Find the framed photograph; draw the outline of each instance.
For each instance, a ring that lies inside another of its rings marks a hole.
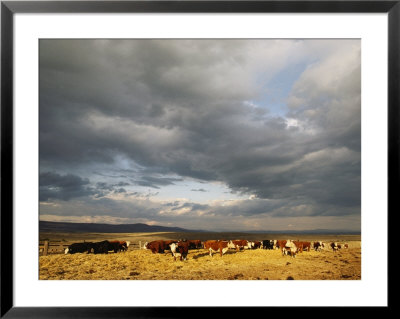
[[[254,311],[280,307],[389,307],[388,237],[389,213],[395,209],[395,191],[399,185],[399,28],[400,6],[396,1],[1,1],[1,146],[1,317],[94,317],[180,317],[185,306],[203,313],[212,310]]]

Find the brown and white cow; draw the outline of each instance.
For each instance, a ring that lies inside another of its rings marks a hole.
[[[176,243],[179,241],[177,240],[164,240],[164,250],[171,250],[170,246],[171,244]],[[173,252],[171,251],[171,255],[174,256]]]
[[[228,246],[229,242],[224,240],[209,240],[204,243],[204,248],[209,251],[210,256],[212,257],[212,253],[215,252],[215,253],[219,252],[221,257],[222,257],[223,254],[227,252],[229,248]]]
[[[313,247],[315,251],[322,251],[320,250],[324,249],[325,245],[326,244],[321,241],[318,241],[313,243]]]
[[[333,251],[334,252],[339,251],[337,250],[341,249],[341,245],[336,242],[331,242],[331,243],[330,245]]]
[[[282,249],[282,255],[289,255],[294,258],[296,257],[297,250],[297,246],[296,246],[295,242],[291,241],[292,240],[287,240],[284,247]]]
[[[248,241],[246,240],[230,240],[228,245],[230,249],[231,248],[236,249],[238,252],[241,249],[245,249],[243,248],[248,247]]]
[[[164,244],[165,250],[169,250],[170,249],[170,245],[173,243],[177,243],[179,241],[177,240],[164,240]]]
[[[170,246],[170,248],[173,258],[174,256],[174,261],[176,261],[176,257],[180,257],[180,260],[182,260],[182,254],[179,252],[178,247],[178,243],[172,243],[168,246]]]
[[[180,242],[170,244],[170,248],[172,253],[174,257],[174,261],[176,261],[176,257],[179,257],[181,261],[187,259],[188,252],[189,248],[189,243],[186,241],[178,241]]]

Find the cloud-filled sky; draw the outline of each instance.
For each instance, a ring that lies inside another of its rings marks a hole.
[[[87,40],[80,40],[40,40],[40,123],[40,179],[40,219],[55,221],[121,223],[142,223],[219,231],[332,229],[361,230],[361,44],[359,40],[263,39],[233,40],[224,39],[206,40]]]

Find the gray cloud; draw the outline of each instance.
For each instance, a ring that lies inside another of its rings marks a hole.
[[[361,162],[360,41],[344,40],[266,41],[262,40],[40,40],[40,171],[70,172],[85,177],[77,180],[72,188],[41,184],[40,197],[42,201],[50,198],[69,200],[76,197],[92,196],[103,197],[111,193],[118,193],[135,196],[127,187],[133,185],[158,189],[191,178],[201,182],[214,181],[222,182],[230,188],[232,193],[256,195],[258,199],[242,203],[232,211],[223,207],[201,208],[207,214],[245,216],[266,214],[277,217],[304,216],[334,216],[360,214],[361,186]],[[268,89],[278,72],[297,65],[305,65],[294,83],[287,84],[286,116],[274,114]],[[138,205],[134,210],[138,217],[148,216],[149,210]],[[103,180],[96,183],[90,174],[80,175],[78,172],[95,171]],[[196,213],[200,208],[187,204],[186,208]],[[164,208],[158,207],[150,212],[157,215]],[[120,185],[108,178],[124,180]],[[191,191],[203,192],[204,188]]]
[[[98,198],[104,197],[113,193],[127,193],[126,189],[120,186],[128,186],[131,184],[124,182],[120,182],[115,184],[111,184],[103,182],[91,183],[88,178],[82,178],[79,176],[71,174],[62,175],[54,172],[44,172],[40,174],[39,181],[39,192],[40,196],[38,200],[43,201],[61,200],[68,201],[73,199],[91,196]],[[139,195],[130,193],[126,195]]]
[[[71,174],[63,175],[51,172],[45,172],[40,174],[39,179],[39,195],[40,193],[39,201],[46,201],[50,199],[50,198],[55,199],[69,200],[73,198],[84,197],[89,195],[93,195],[93,190],[88,186],[89,180]]]
[[[140,180],[138,180],[134,181],[134,183],[141,186],[145,186],[158,189],[162,186],[173,185],[174,183],[175,182],[184,180],[181,178],[159,177],[151,176],[142,176]]]

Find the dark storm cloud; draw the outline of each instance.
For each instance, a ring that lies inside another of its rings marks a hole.
[[[111,191],[115,189],[117,187],[125,186],[129,186],[130,184],[126,182],[119,182],[115,184],[111,184],[104,182],[97,182],[96,184],[96,188],[98,189]]]
[[[96,198],[100,198],[115,193],[127,193],[126,189],[120,186],[129,186],[129,183],[121,182],[115,184],[111,184],[103,182],[97,182],[95,185],[91,184],[89,179],[71,174],[62,175],[54,172],[45,172],[40,174],[39,180],[40,194],[39,201],[60,200],[68,201],[72,199],[93,196]]]
[[[88,179],[82,179],[81,177],[70,174],[64,175],[60,175],[56,173],[50,172],[45,172],[40,174],[39,180],[40,194],[40,201],[46,201],[50,199],[55,199],[68,200],[79,197],[83,197],[94,194],[92,189],[88,187],[89,181]]]
[[[96,171],[92,173],[95,175],[97,175],[105,177],[120,178],[124,178],[128,177],[125,175],[121,175],[107,174],[101,173]]]
[[[167,41],[146,40],[134,41],[110,40],[40,40],[40,164],[43,169],[60,169],[73,172],[78,166],[84,169],[100,163],[120,171],[120,175],[101,171],[98,175],[130,178],[131,184],[158,189],[189,178],[205,181],[219,181],[231,188],[232,192],[256,195],[259,200],[243,202],[230,212],[229,208],[217,207],[212,213],[244,216],[268,213],[274,216],[331,216],[360,212],[361,183],[360,41],[313,42],[301,41]],[[272,114],[262,100],[267,93],[263,89],[279,70],[291,63],[305,63],[317,52],[319,55],[292,85],[287,104],[289,108],[286,118]],[[124,192],[126,186],[107,183],[88,186],[86,179],[76,180],[75,188],[52,188],[51,184],[41,187],[41,199],[55,198],[68,199],[78,196],[94,195],[102,197],[112,192]],[[123,168],[127,165],[116,156],[141,167],[136,171],[123,174]],[[148,210],[139,205],[134,212],[145,217]],[[191,206],[192,212],[201,208]]]
[[[104,182],[97,182],[93,188],[92,187],[94,195],[95,194],[94,198],[99,198],[107,196],[114,193],[115,194],[124,194],[127,196],[135,196],[139,194],[137,193],[133,193],[129,192],[124,188],[121,186],[130,186],[130,183],[122,182],[120,182],[112,184]]]

